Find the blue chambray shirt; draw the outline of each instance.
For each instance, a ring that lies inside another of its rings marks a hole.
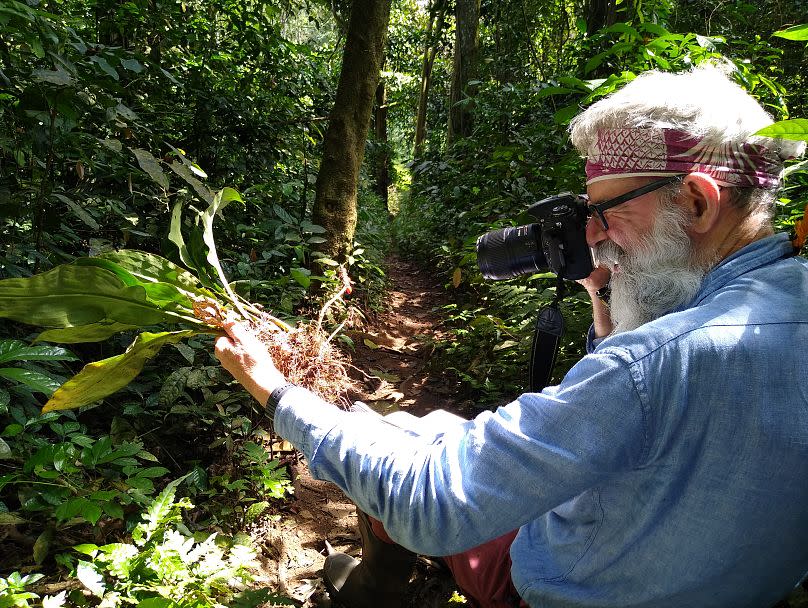
[[[520,595],[533,607],[767,608],[790,591],[808,569],[808,294],[808,262],[793,255],[787,236],[780,234],[757,241],[732,255],[710,272],[692,303],[640,328],[605,338],[568,373],[562,383],[537,394],[523,394],[510,404],[428,437],[416,436],[371,415],[342,412],[299,388],[285,393],[275,415],[276,430],[304,451],[315,476],[335,482],[364,510],[382,520],[390,535],[404,546],[427,555],[452,555],[519,527],[512,549],[512,578]]]

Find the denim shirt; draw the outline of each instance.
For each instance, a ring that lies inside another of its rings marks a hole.
[[[275,417],[276,430],[306,453],[312,474],[337,483],[363,510],[382,520],[391,537],[410,549],[430,556],[457,553],[519,527],[511,549],[513,581],[520,595],[532,607],[766,608],[788,593],[808,569],[808,313],[808,262],[794,255],[786,235],[775,235],[750,244],[712,269],[692,303],[635,330],[607,337],[570,370],[560,385],[520,396],[514,402],[425,438],[402,430],[375,416],[343,412],[299,388],[281,398]]]

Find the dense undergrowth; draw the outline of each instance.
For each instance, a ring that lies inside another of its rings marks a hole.
[[[457,143],[449,154],[433,150],[408,164],[413,177],[394,224],[395,239],[402,252],[420,260],[428,252],[456,300],[443,311],[455,339],[439,346],[434,366],[454,372],[467,394],[483,408],[508,400],[527,387],[529,361],[537,311],[556,297],[556,280],[551,274],[538,274],[500,282],[485,281],[477,268],[475,240],[490,229],[533,222],[526,212],[527,206],[547,196],[564,191],[583,192],[583,163],[569,144],[565,126],[577,111],[647,69],[685,69],[700,61],[716,60],[733,64],[738,82],[761,100],[777,120],[789,117],[786,100],[794,97],[800,112],[801,91],[789,89],[784,82],[799,86],[802,76],[780,63],[784,52],[758,37],[754,41],[671,33],[655,23],[647,22],[634,25],[618,24],[589,39],[578,52],[591,60],[580,70],[554,79],[502,84],[492,82],[476,95],[475,136]],[[561,307],[567,325],[552,378],[556,382],[585,352],[585,337],[591,320],[589,299],[583,288],[569,283]],[[793,231],[795,222],[803,216],[808,190],[805,164],[795,161],[789,170],[774,221],[777,230]],[[591,73],[606,63],[610,64],[607,78],[582,80],[573,73]]]
[[[321,140],[335,86],[339,21],[318,3],[168,2],[151,11],[148,2],[0,1],[0,279],[29,276],[80,257],[127,247],[177,258],[169,238],[170,210],[177,201],[196,209],[204,206],[194,179],[212,189],[234,187],[245,201],[218,218],[216,237],[222,265],[236,292],[293,324],[316,313],[339,282],[334,261],[314,262],[324,230],[310,221]],[[46,397],[87,362],[121,353],[133,339],[130,331],[101,342],[57,346],[37,342],[34,328],[0,320],[0,606],[250,606],[269,600],[273,591],[252,589],[253,553],[244,528],[270,514],[291,488],[263,414],[223,371],[212,355],[212,337],[199,336],[167,347],[130,385],[99,403],[74,411],[41,413]],[[483,408],[507,400],[524,388],[536,310],[555,296],[556,279],[542,274],[499,283],[484,282],[476,266],[476,237],[493,228],[526,223],[525,208],[542,196],[583,187],[582,164],[566,142],[565,123],[576,110],[648,68],[681,69],[712,56],[726,56],[736,63],[738,78],[780,118],[806,115],[803,42],[774,43],[750,21],[765,11],[739,1],[716,12],[713,35],[677,34],[701,27],[660,0],[613,26],[587,36],[581,28],[540,66],[530,58],[528,46],[512,43],[523,34],[523,3],[503,2],[485,15],[482,32],[484,56],[474,108],[475,128],[470,137],[445,150],[446,103],[433,101],[429,107],[430,134],[424,155],[412,161],[408,151],[425,33],[409,22],[412,6],[402,3],[391,32],[386,77],[390,86],[390,143],[370,143],[368,161],[383,150],[397,157],[395,220],[375,191],[373,162],[362,175],[354,250],[345,262],[355,290],[325,321],[333,329],[350,316],[355,323],[385,304],[384,258],[392,246],[440,276],[454,302],[441,310],[454,338],[437,345],[433,365],[458,376],[466,396]],[[556,380],[582,355],[590,308],[584,293],[571,284],[563,308],[568,327],[555,373]],[[782,198],[777,224],[788,231],[803,211],[808,180],[795,171]],[[433,90],[445,98],[452,58],[446,52],[437,58]],[[511,47],[499,51],[502,33],[511,34]],[[518,18],[495,23],[510,7]],[[336,336],[343,348],[352,348],[348,336]]]

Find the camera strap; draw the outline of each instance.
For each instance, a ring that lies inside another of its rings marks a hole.
[[[541,308],[538,315],[533,340],[530,366],[529,383],[531,392],[540,392],[550,381],[565,327],[563,316],[560,309],[560,303],[566,294],[566,289],[562,278],[558,276],[555,296],[550,304]]]

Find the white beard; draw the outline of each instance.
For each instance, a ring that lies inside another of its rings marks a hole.
[[[710,264],[697,261],[690,238],[686,232],[687,218],[678,207],[671,204],[663,207],[656,216],[651,233],[645,237],[628,253],[611,241],[605,241],[594,248],[595,257],[600,264],[612,269],[610,310],[615,332],[630,331],[669,312],[675,308],[691,301],[698,291]]]

